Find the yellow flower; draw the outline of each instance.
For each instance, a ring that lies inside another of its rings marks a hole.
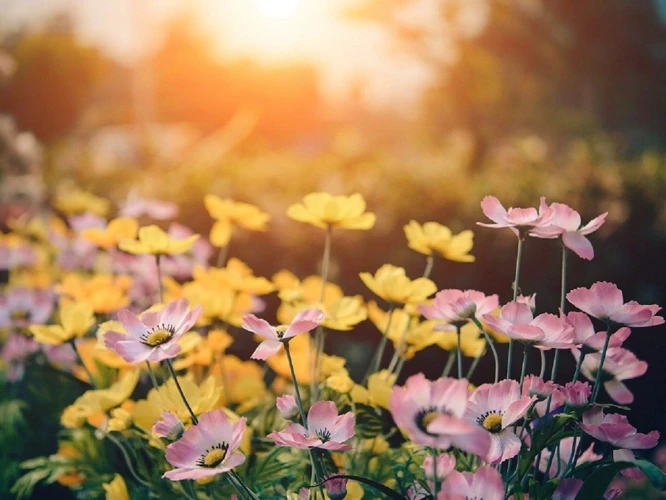
[[[126,217],[121,217],[112,220],[108,223],[107,227],[103,229],[97,228],[87,228],[81,232],[81,238],[92,243],[101,248],[108,249],[116,247],[121,240],[127,239],[132,240],[136,238],[139,224],[135,219]]]
[[[346,369],[343,373],[342,371],[330,376],[326,380],[326,385],[339,393],[343,394],[347,394],[352,390],[354,386],[354,382],[350,377]]]
[[[132,278],[125,276],[97,275],[89,278],[73,273],[65,276],[55,288],[56,292],[75,301],[90,303],[95,313],[108,314],[116,311],[129,305],[130,299],[127,294],[132,284]]]
[[[358,274],[366,286],[377,295],[388,302],[395,303],[416,303],[425,301],[425,299],[437,291],[436,285],[430,280],[426,278],[418,278],[412,281],[406,275],[405,269],[400,267],[394,266],[389,264],[385,264],[377,270],[374,276],[367,272],[363,272]]]
[[[102,485],[105,491],[106,495],[105,500],[131,500],[124,480],[121,475],[115,473],[114,479],[110,482]]]
[[[375,213],[365,212],[366,206],[364,198],[358,193],[347,196],[334,196],[324,192],[307,194],[301,203],[291,205],[287,211],[287,216],[297,221],[308,223],[321,228],[329,228],[338,227],[348,229],[368,230],[374,226],[376,219]]]
[[[61,302],[59,307],[60,325],[34,325],[29,328],[34,337],[37,342],[56,345],[60,345],[77,337],[81,337],[85,335],[95,322],[93,310],[89,303],[83,302],[79,303],[67,302]]]
[[[168,410],[176,414],[181,421],[186,423],[191,421],[191,417],[181,398],[173,379],[169,380],[159,387],[159,392],[152,388],[145,399],[137,401],[132,412],[132,417],[136,425],[149,433],[155,421],[160,418],[161,412]],[[195,414],[198,415],[216,408],[222,394],[222,388],[218,380],[214,377],[209,377],[198,386],[190,376],[179,377],[179,382],[187,399]]]
[[[201,305],[203,310],[201,315],[197,321],[197,325],[202,326],[210,325],[216,319],[235,326],[240,326],[242,323],[242,316],[250,312],[253,305],[252,296],[246,293],[238,293],[223,285],[215,288],[208,287],[209,284],[197,280],[185,284],[182,288],[183,296],[188,299],[192,306]]]
[[[162,255],[181,254],[190,250],[195,242],[199,237],[199,235],[193,235],[183,239],[179,239],[171,236],[156,225],[151,225],[142,227],[138,230],[138,240],[128,239],[124,239],[119,242],[119,248],[124,251],[134,254],[143,254]]]
[[[468,254],[473,246],[473,239],[474,235],[472,231],[466,230],[454,236],[448,227],[435,222],[427,222],[422,225],[412,219],[409,224],[404,226],[405,234],[407,238],[409,247],[418,252],[427,255],[438,253],[446,259],[458,262],[474,262],[475,257]]]
[[[193,271],[193,278],[207,288],[215,290],[223,288],[228,288],[237,292],[241,292],[256,295],[264,295],[271,292],[275,289],[274,285],[266,278],[254,276],[250,267],[240,260],[236,258],[230,258],[225,268],[217,268],[213,267],[206,269],[200,266],[196,266]]]
[[[397,376],[394,374],[388,375],[387,370],[382,370],[372,374],[368,379],[368,389],[360,385],[355,385],[350,392],[351,399],[355,403],[377,406],[388,409],[388,403]]]
[[[235,202],[230,199],[221,199],[213,194],[209,194],[204,197],[205,205],[211,217],[217,220],[210,231],[210,240],[211,244],[217,247],[223,247],[228,245],[235,225],[247,229],[257,231],[266,231],[266,224],[270,218],[269,214],[263,212],[257,207],[248,203]]]
[[[96,196],[92,194],[78,189],[74,189],[63,193],[56,197],[54,204],[55,208],[67,215],[75,215],[89,212],[101,216],[105,216],[110,207],[110,201]]]
[[[229,393],[223,395],[223,401],[228,405],[233,403],[238,404],[243,404],[247,407],[252,407],[260,399],[267,394],[267,390],[263,379],[264,375],[262,367],[257,363],[253,361],[242,361],[238,357],[231,355],[225,355],[216,366],[217,371],[212,372],[223,379],[225,388]]]
[[[132,418],[131,414],[126,410],[122,408],[116,408],[111,411],[111,417],[108,422],[108,430],[111,432],[121,432],[127,429],[131,426],[132,422]]]

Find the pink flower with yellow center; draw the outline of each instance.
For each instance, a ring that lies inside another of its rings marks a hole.
[[[240,452],[236,451],[241,443],[246,425],[245,416],[232,425],[223,410],[219,409],[202,414],[197,425],[192,426],[185,431],[182,438],[168,446],[166,452],[166,460],[176,468],[165,473],[163,477],[176,481],[188,479],[199,479],[227,472],[245,461],[245,456]]]
[[[104,334],[104,343],[108,349],[118,354],[126,361],[133,364],[145,361],[159,362],[177,356],[181,348],[176,342],[194,326],[202,311],[201,305],[190,310],[187,299],[181,299],[169,303],[162,311],[144,312],[139,318],[126,309],[119,311],[118,319],[128,334],[118,332],[110,330]]]
[[[355,435],[355,416],[351,411],[339,416],[335,403],[331,401],[317,401],[310,409],[307,416],[306,426],[296,423],[290,423],[281,431],[275,431],[266,436],[275,442],[277,446],[305,449],[318,448],[339,451],[351,449],[351,444],[343,444]]]

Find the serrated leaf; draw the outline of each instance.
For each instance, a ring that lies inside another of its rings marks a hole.
[[[356,407],[355,418],[356,416],[356,425],[355,425],[357,434],[366,439],[370,439],[382,434],[383,428],[383,422],[381,417],[372,406],[358,404]]]

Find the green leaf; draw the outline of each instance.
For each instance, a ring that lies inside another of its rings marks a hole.
[[[380,483],[377,482],[370,479],[358,476],[340,474],[336,474],[329,477],[320,483],[323,484],[333,479],[340,478],[345,478],[366,484],[374,488],[384,494],[387,498],[397,500],[408,500],[406,497]],[[320,486],[319,484],[314,487]]]
[[[648,478],[652,484],[657,490],[662,491],[666,490],[666,474],[659,467],[652,463],[646,460],[642,459],[635,460],[635,466],[639,468]]]
[[[624,462],[620,462],[596,469],[585,481],[574,500],[602,499],[610,484],[620,470],[626,467]]]
[[[383,422],[381,417],[373,407],[367,405],[359,404],[356,407],[356,426],[355,424],[357,434],[366,439],[371,439],[381,434],[383,430]]]

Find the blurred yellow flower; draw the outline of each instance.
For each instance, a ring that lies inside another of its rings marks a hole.
[[[409,247],[418,252],[427,255],[431,255],[437,253],[446,259],[458,262],[474,262],[475,257],[469,254],[473,246],[473,239],[474,235],[471,230],[466,230],[454,236],[448,227],[435,222],[427,222],[422,225],[412,219],[404,228]]]
[[[99,228],[88,228],[82,231],[80,235],[82,239],[90,242],[101,248],[108,249],[116,247],[120,241],[125,239],[132,240],[136,238],[137,232],[140,224],[135,219],[126,217],[121,217],[112,220],[108,223],[107,227],[103,229]]]
[[[37,342],[56,345],[62,344],[75,338],[84,336],[94,324],[95,320],[92,307],[89,303],[85,302],[78,303],[66,301],[61,301],[59,308],[59,313],[60,325],[32,325],[29,329]]]
[[[134,254],[168,255],[185,253],[191,249],[195,241],[200,237],[196,234],[183,239],[179,239],[171,236],[156,225],[142,226],[138,231],[138,240],[130,239],[122,239],[119,243],[119,248],[124,251]]]
[[[102,486],[106,494],[105,500],[131,500],[124,480],[120,474],[115,474],[114,478],[111,482],[103,484]]]
[[[71,273],[65,276],[55,288],[56,292],[75,301],[88,302],[92,307],[95,313],[108,314],[116,311],[129,305],[130,301],[127,293],[132,284],[132,279],[127,276],[115,276],[98,274],[88,278],[78,274]]]
[[[210,240],[211,244],[217,247],[223,247],[228,245],[235,225],[247,229],[257,231],[266,231],[266,224],[270,218],[269,214],[262,211],[257,207],[253,205],[240,202],[236,202],[230,199],[223,199],[211,194],[204,196],[204,203],[211,217],[217,220],[210,231]]]
[[[397,376],[394,374],[389,375],[387,370],[382,370],[372,374],[368,379],[368,387],[366,388],[360,385],[355,385],[350,392],[351,399],[355,403],[382,407],[388,410],[388,402],[394,386]]]
[[[328,377],[325,382],[326,386],[342,394],[346,394],[350,392],[354,387],[354,383],[346,370],[344,370]]]
[[[395,266],[389,264],[385,264],[378,269],[374,276],[367,272],[360,273],[359,276],[367,287],[378,296],[390,303],[416,303],[425,301],[431,295],[437,291],[436,285],[430,280],[426,278],[418,278],[414,280],[410,280],[407,276],[404,268]]]
[[[77,189],[73,189],[62,193],[57,196],[54,201],[55,208],[67,215],[73,215],[82,214],[88,212],[101,216],[105,216],[110,207],[110,202],[103,198],[98,197],[90,193]]]
[[[123,408],[116,408],[111,411],[111,417],[108,421],[108,431],[113,432],[121,432],[128,429],[132,423],[132,417],[130,412]]]
[[[228,394],[223,394],[222,401],[226,404],[243,404],[245,408],[250,408],[254,406],[256,402],[267,394],[267,390],[263,379],[264,375],[263,368],[257,363],[253,361],[244,361],[233,355],[224,355],[216,366],[217,371],[213,371],[218,377],[223,378],[224,384],[224,389],[228,390]]]
[[[212,267],[208,269],[201,266],[196,266],[193,271],[193,278],[207,288],[215,290],[223,288],[228,288],[237,292],[242,292],[254,295],[264,295],[271,292],[275,289],[274,285],[267,279],[263,277],[254,276],[252,269],[239,259],[232,257],[224,268],[218,268]]]
[[[291,205],[287,211],[288,217],[300,222],[308,223],[321,228],[329,228],[338,227],[348,229],[368,230],[374,226],[376,219],[375,213],[365,212],[366,206],[365,200],[360,194],[356,193],[349,196],[334,196],[324,192],[310,193],[304,197],[303,202]]]

